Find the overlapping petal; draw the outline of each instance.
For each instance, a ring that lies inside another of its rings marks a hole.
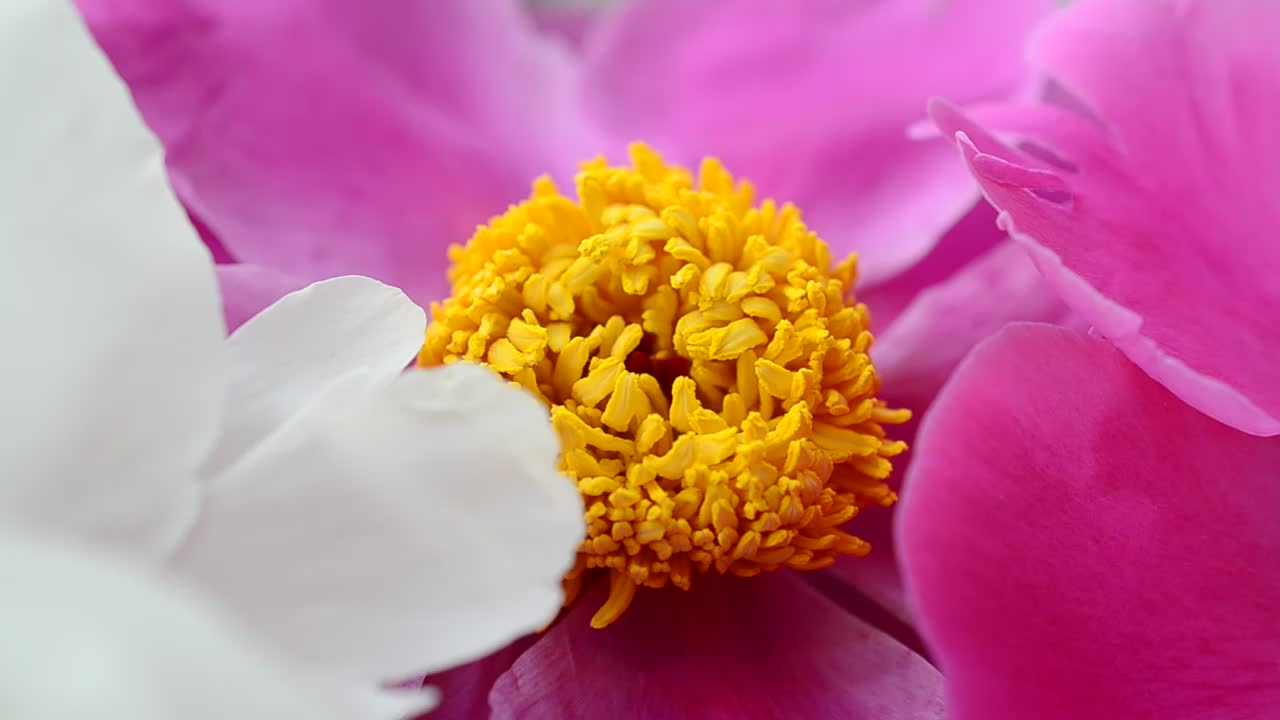
[[[161,149],[141,123],[124,87],[93,43],[71,7],[57,2],[14,0],[0,8],[0,82],[8,111],[0,121],[0,151],[4,164],[0,188],[6,202],[0,220],[7,255],[0,267],[0,322],[5,332],[5,371],[0,380],[0,519],[149,553],[162,553],[181,537],[196,511],[195,468],[215,439],[222,398],[222,327],[211,261],[165,182]],[[163,337],[164,343],[137,343],[140,337]],[[114,429],[109,441],[100,432],[104,426]]]
[[[165,142],[174,185],[188,205],[237,259],[281,270],[309,281],[336,275],[365,274],[400,287],[422,303],[445,293],[445,247],[468,238],[475,226],[525,194],[533,177],[546,172],[566,173],[588,153],[578,145],[589,136],[577,118],[575,71],[564,48],[538,34],[516,0],[443,0],[428,3],[391,0],[351,3],[340,0],[180,0],[77,0],[98,38],[132,88],[145,118]]]
[[[324,392],[331,383],[353,372],[368,372],[373,378],[388,379],[403,370],[414,358],[425,334],[426,320],[424,311],[407,298],[402,291],[365,277],[349,276],[316,283],[283,298],[233,333],[226,342],[230,370],[223,426],[217,445],[205,461],[201,471],[211,478],[227,468]]]
[[[1100,122],[1043,107],[1005,108],[983,113],[995,130],[1010,130],[1033,144],[1030,154],[1013,149],[959,113],[937,105],[933,116],[946,133],[956,135],[969,167],[1001,214],[1003,225],[1031,248],[1035,261],[1066,301],[1152,376],[1190,404],[1226,424],[1257,435],[1280,435],[1280,386],[1274,382],[1270,359],[1280,345],[1280,281],[1273,269],[1280,265],[1280,248],[1264,229],[1280,226],[1280,201],[1271,189],[1280,185],[1280,141],[1273,130],[1280,122],[1280,4],[1242,0],[1171,2],[1085,0],[1075,3],[1039,35],[1032,54],[1045,71],[1083,102]]]
[[[531,645],[541,637],[540,632],[527,636],[479,660],[428,676],[423,682],[426,686],[436,688],[441,696],[440,704],[419,720],[470,720],[490,717],[489,695],[495,683]]]
[[[1029,30],[1053,9],[1054,2],[1011,0],[994,3],[982,0],[853,2],[826,0],[798,5],[761,0],[687,3],[677,0],[626,3],[586,39],[588,108],[599,125],[621,139],[643,138],[686,164],[710,153],[720,156],[733,171],[751,179],[768,195],[799,204],[809,222],[838,252],[859,251],[862,275],[868,284],[885,279],[922,258],[944,232],[974,205],[976,193],[941,143],[914,143],[905,133],[930,96],[946,92],[969,101],[1013,96],[1024,90],[1029,79],[1021,54]]]
[[[971,354],[938,399],[920,431],[900,517],[900,550],[918,618],[948,680],[948,712],[956,720],[1119,718],[1214,719],[1268,717],[1280,702],[1280,640],[1273,611],[1280,601],[1280,528],[1273,517],[1280,506],[1280,441],[1240,434],[1181,403],[1103,340],[1049,326],[1013,326]]]
[[[945,280],[921,292],[916,298],[877,339],[876,366],[882,378],[888,401],[922,414],[960,362],[971,349],[1010,322],[1035,321],[1057,324],[1080,324],[1047,284],[1021,248],[1006,240]]]
[[[71,720],[88,716],[140,720],[168,720],[179,717],[195,720],[223,720],[234,717],[270,717],[285,720],[339,720],[343,715],[320,686],[310,686],[200,598],[159,580],[140,567],[57,545],[8,536],[0,542],[0,571],[5,579],[4,613],[0,613],[0,635],[6,639],[0,657],[0,710],[4,717],[27,720]]]
[[[262,266],[246,263],[221,264],[216,267],[223,307],[223,313],[228,332],[233,332],[250,319],[284,296],[305,287],[308,283],[286,273]]]
[[[793,573],[779,572],[744,580],[706,577],[690,592],[640,593],[626,615],[605,631],[593,630],[588,622],[605,593],[589,593],[496,683],[491,699],[494,720],[515,718],[571,720],[615,716],[654,718],[829,718],[833,720],[924,720],[943,717],[937,671],[919,656],[833,604]]]
[[[412,673],[428,673],[481,656],[547,622],[561,603],[560,579],[572,563],[575,548],[584,531],[580,499],[573,485],[554,469],[559,446],[543,408],[534,398],[505,384],[486,369],[462,364],[431,371],[413,371],[388,383],[358,372],[335,380],[324,393],[232,467],[213,485],[197,527],[175,560],[176,570],[211,589],[256,631],[307,662],[366,679],[396,679]]]

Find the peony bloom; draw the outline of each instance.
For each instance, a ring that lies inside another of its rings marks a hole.
[[[4,717],[80,717],[87,707],[111,717],[245,717],[272,708],[287,717],[396,718],[424,706],[425,696],[381,689],[386,681],[470,661],[549,621],[562,602],[561,581],[583,532],[579,497],[553,467],[559,446],[540,404],[475,366],[403,373],[425,330],[425,314],[399,291],[364,277],[337,278],[289,295],[226,338],[210,256],[166,186],[161,151],[69,3],[14,0],[0,20],[0,80],[10,104],[3,118],[4,261],[0,263],[0,321],[6,330],[0,444],[0,565],[6,578],[0,705]]]
[[[183,2],[80,0],[79,5],[168,149],[172,181],[218,256],[230,321],[314,277],[358,271],[404,287],[418,300],[440,300],[420,360],[425,365],[478,359],[542,397],[567,448],[560,462],[584,496],[589,532],[568,585],[578,601],[549,629],[473,666],[438,678],[447,698],[442,717],[595,717],[624,709],[642,716],[925,718],[940,716],[939,676],[918,652],[887,541],[892,462],[910,433],[899,407],[922,410],[965,351],[1012,318],[1064,320],[1064,307],[1038,285],[1034,268],[999,231],[947,142],[915,142],[905,135],[931,95],[946,92],[969,102],[1021,95],[1031,87],[1020,59],[1023,38],[1054,3],[903,0],[877,3],[810,2],[802,14],[769,2],[634,2],[603,13],[566,39],[541,34],[517,2]],[[575,178],[580,161],[602,152],[616,161],[637,137],[664,154],[637,145],[630,168],[594,160]],[[858,300],[869,301],[884,332],[872,351],[868,309],[849,296],[857,250]],[[446,283],[445,248],[472,237]],[[797,202],[816,237],[795,209],[757,196]],[[753,180],[760,193],[729,175],[726,166]]]
[[[1080,0],[1047,26],[1032,42],[1032,57],[1065,91],[1053,105],[995,105],[960,112],[942,103],[933,108],[937,123],[957,144],[1005,227],[1030,253],[1051,286],[1097,330],[1092,336],[1036,325],[1012,327],[974,352],[941,393],[918,435],[900,517],[898,547],[921,628],[946,675],[948,712],[954,720],[1077,719],[1245,720],[1274,717],[1280,702],[1280,524],[1280,427],[1273,367],[1280,354],[1280,284],[1275,271],[1280,258],[1270,232],[1280,225],[1280,143],[1280,4],[1247,0]]]

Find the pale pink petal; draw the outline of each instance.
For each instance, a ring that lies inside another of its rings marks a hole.
[[[619,140],[644,139],[688,163],[707,153],[720,155],[732,171],[754,180],[765,194],[798,203],[813,227],[840,252],[858,250],[866,283],[881,281],[921,259],[945,231],[972,207],[978,196],[942,143],[919,143],[907,138],[906,128],[921,116],[926,99],[941,92],[973,101],[1016,95],[1028,87],[1029,71],[1021,56],[1030,29],[1053,10],[1053,2],[1034,0],[882,0],[878,2],[819,1],[805,3],[659,0],[625,4],[586,40],[588,110]]]
[[[1222,422],[1257,435],[1280,435],[1280,388],[1271,369],[1280,341],[1280,274],[1280,247],[1264,229],[1280,226],[1280,200],[1273,190],[1280,182],[1280,56],[1280,4],[1239,0],[1169,2],[1084,0],[1073,5],[1037,39],[1033,53],[1043,67],[1090,108],[1105,128],[1041,108],[1009,108],[989,118],[994,130],[1010,129],[1052,154],[1016,152],[946,106],[935,106],[934,118],[947,133],[957,135],[967,163],[1002,216],[1002,224],[1031,248],[1034,260],[1066,301],[1152,376],[1190,404]]]
[[[288,294],[307,286],[306,282],[290,275],[260,265],[248,264],[225,264],[216,267],[223,304],[223,312],[228,332],[233,332],[251,318],[273,303]]]
[[[1269,717],[1280,704],[1280,639],[1274,613],[1280,602],[1280,525],[1274,521],[1280,502],[1280,440],[1252,437],[1215,422],[1174,398],[1103,340],[1048,325],[1015,325],[973,353],[940,396],[921,428],[900,514],[900,550],[920,628],[933,647],[948,683],[948,710],[953,720],[1078,720],[1082,718],[1160,718],[1166,720],[1226,720]]]
[[[411,301],[400,290],[361,276],[348,276],[316,283],[282,298],[238,329],[226,341],[229,369],[226,409],[217,445],[207,457],[200,471],[210,479],[239,459],[325,391],[332,382],[353,372],[364,371],[386,379],[406,369],[422,345],[426,327],[425,312]]]
[[[602,630],[589,628],[589,619],[605,596],[590,591],[498,681],[490,698],[494,719],[703,718],[726,719],[821,718],[828,720],[924,720],[943,717],[938,671],[916,654],[835,605],[793,573],[779,572],[745,580],[713,577],[699,578],[693,591],[642,591],[622,619]]]
[[[479,365],[456,364],[444,368],[411,371],[388,382],[357,373],[340,379],[213,482],[197,528],[175,560],[175,569],[230,607],[255,630],[302,661],[372,685],[436,671],[480,657],[549,622],[562,602],[561,578],[570,567],[584,532],[581,498],[572,482],[554,470],[559,446],[543,405]]]
[[[15,524],[154,554],[167,553],[189,527],[197,507],[196,467],[216,438],[223,390],[222,325],[212,263],[165,181],[161,149],[73,9],[61,2],[6,0],[0,10],[0,86],[5,110],[0,115],[0,243],[0,325],[3,329],[4,367],[0,384],[0,524]]]
[[[431,2],[318,0],[77,0],[98,38],[133,89],[145,117],[170,150],[169,167],[179,195],[236,258],[312,280],[343,274],[366,274],[403,288],[421,303],[445,294],[445,247],[465,241],[477,225],[527,194],[531,179],[543,172],[568,173],[588,152],[578,145],[588,137],[578,121],[574,69],[565,48],[539,34],[517,0],[435,0]]]

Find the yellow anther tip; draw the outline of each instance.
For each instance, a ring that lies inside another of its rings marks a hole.
[[[778,568],[815,569],[870,550],[869,544],[838,529],[867,505],[889,505],[897,498],[884,481],[905,444],[887,438],[883,427],[908,421],[910,412],[888,408],[876,397],[880,383],[870,359],[869,313],[847,294],[857,269],[852,257],[833,266],[829,250],[803,223],[796,208],[767,201],[755,206],[751,184],[736,180],[717,159],[706,159],[694,175],[665,161],[645,144],[628,149],[633,167],[615,167],[595,158],[576,177],[577,200],[564,197],[549,178],[535,180],[532,196],[481,228],[464,247],[451,250],[453,296],[434,307],[419,363],[433,365],[478,358],[543,398],[562,443],[561,467],[582,493],[588,531],[567,589],[571,601],[589,570],[607,570],[610,597],[590,621],[594,628],[612,624],[629,608],[639,586],[689,588],[699,571],[749,576]]]

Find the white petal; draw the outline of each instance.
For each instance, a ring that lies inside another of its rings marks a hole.
[[[0,375],[0,520],[154,551],[167,549],[189,525],[196,497],[193,473],[215,438],[222,396],[220,308],[210,259],[166,184],[159,145],[141,123],[126,91],[67,2],[5,0],[0,3],[0,90],[5,110],[0,116],[0,325],[4,330],[4,356]]]
[[[141,569],[54,545],[39,545],[8,538],[0,542],[0,573],[5,583],[0,629],[0,717],[27,720],[76,720],[90,717],[111,720],[224,720],[231,718],[320,720],[342,718],[286,666],[193,596],[143,573]]]
[[[224,427],[217,448],[205,464],[203,473],[208,477],[225,469],[338,378],[362,368],[387,377],[402,371],[422,346],[426,325],[426,313],[398,289],[365,277],[351,276],[322,281],[286,296],[241,326],[227,341],[230,375]]]
[[[237,464],[213,487],[200,522],[175,560],[180,569],[231,605],[261,632],[310,661],[336,664],[342,671],[376,679],[399,678],[434,671],[476,658],[550,621],[563,599],[560,582],[585,531],[580,498],[572,482],[554,470],[559,447],[545,408],[526,392],[506,384],[485,368],[461,364],[437,369],[411,371],[387,383],[371,383],[361,376],[346,377]]]

